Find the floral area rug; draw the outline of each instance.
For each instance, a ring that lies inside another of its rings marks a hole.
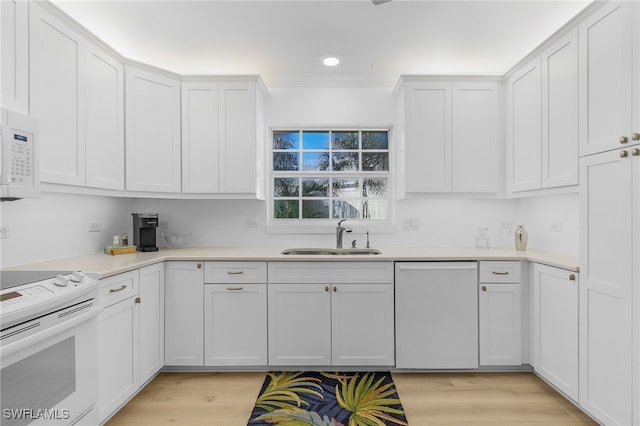
[[[256,401],[254,409],[248,422],[248,426],[268,425],[295,426],[369,426],[408,425],[396,388],[389,372],[270,372],[267,376]]]

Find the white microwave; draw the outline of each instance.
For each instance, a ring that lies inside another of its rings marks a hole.
[[[35,198],[39,196],[39,162],[38,139],[38,120],[6,109],[0,109],[1,140],[0,161],[0,199],[4,201],[22,198]]]

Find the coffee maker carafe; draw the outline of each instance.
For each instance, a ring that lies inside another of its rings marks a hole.
[[[133,242],[136,247],[136,251],[145,252],[149,252],[158,251],[158,248],[156,244],[156,229],[158,226],[158,213],[132,213],[133,219]]]

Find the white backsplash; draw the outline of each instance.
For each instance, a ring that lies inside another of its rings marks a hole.
[[[335,235],[330,228],[326,234],[279,234],[266,232],[266,202],[245,200],[172,200],[138,199],[42,193],[41,198],[4,202],[0,206],[0,222],[9,228],[9,238],[0,239],[0,255],[2,267],[72,256],[101,252],[104,246],[111,243],[112,235],[124,232],[132,233],[131,212],[159,212],[161,225],[167,225],[169,230],[193,233],[192,246],[249,246],[278,247],[315,245],[331,247],[335,242]],[[444,247],[473,246],[478,227],[488,227],[491,247],[513,247],[513,229],[522,222],[529,232],[529,247],[577,255],[579,251],[579,203],[577,194],[571,194],[512,200],[471,200],[449,199],[409,200],[397,201],[395,232],[378,232],[371,230],[372,247]],[[403,230],[403,219],[416,219],[420,229]],[[358,239],[358,246],[364,246],[364,235],[355,232],[346,237],[346,241]],[[101,222],[101,232],[88,232],[89,222]],[[500,230],[503,222],[509,222],[511,229],[501,237]],[[552,223],[561,224],[561,232],[550,231]],[[250,221],[257,221],[257,228],[247,227]]]

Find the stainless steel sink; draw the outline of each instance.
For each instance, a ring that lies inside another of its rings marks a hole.
[[[344,248],[340,249],[324,248],[292,248],[290,249],[286,249],[281,252],[281,254],[286,255],[377,255],[382,253],[376,249],[364,248]]]

